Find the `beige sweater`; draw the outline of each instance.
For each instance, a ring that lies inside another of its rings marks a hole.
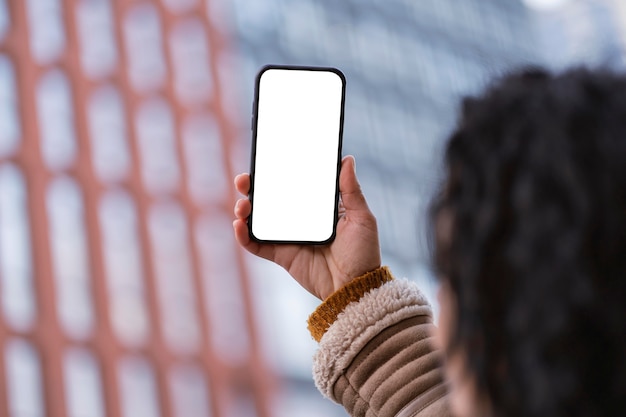
[[[325,396],[344,406],[350,415],[356,417],[444,417],[450,415],[446,398],[446,389],[441,363],[441,354],[433,348],[431,339],[433,331],[432,312],[430,305],[414,283],[404,280],[395,280],[387,268],[383,267],[356,279],[329,297],[309,318],[309,331],[320,344],[314,358],[313,372],[316,385]]]

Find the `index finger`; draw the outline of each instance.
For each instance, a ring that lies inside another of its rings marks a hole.
[[[250,175],[246,173],[242,173],[242,174],[237,175],[234,180],[235,188],[236,186],[237,191],[243,195],[247,196],[249,192],[250,188]]]

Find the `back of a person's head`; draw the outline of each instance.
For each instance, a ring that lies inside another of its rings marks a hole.
[[[447,184],[434,208],[435,217],[447,213],[452,219],[452,233],[436,249],[436,262],[442,277],[449,282],[455,294],[457,315],[451,350],[460,349],[466,354],[468,368],[481,390],[490,400],[495,416],[626,416],[626,76],[608,71],[577,69],[555,75],[536,69],[512,74],[494,84],[482,97],[465,99],[460,123],[451,138],[446,152]]]

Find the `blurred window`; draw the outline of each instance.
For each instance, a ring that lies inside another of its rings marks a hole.
[[[201,368],[189,365],[177,365],[170,368],[169,377],[169,387],[171,395],[174,413],[174,417],[211,417],[210,409],[209,394],[206,378]]]
[[[82,0],[78,2],[76,9],[76,16],[79,33],[78,39],[80,44],[81,58],[81,62],[84,73],[91,79],[96,79],[104,77],[111,74],[115,68],[117,63],[117,48],[114,36],[114,24],[111,7],[111,0]]]
[[[82,196],[78,185],[74,180],[67,177],[59,177],[50,184],[47,193],[47,209],[49,222],[51,250],[53,261],[53,269],[55,280],[57,310],[62,327],[69,336],[78,339],[85,339],[91,332],[93,325],[93,318],[88,259],[87,240],[85,234],[84,212]]]
[[[5,164],[0,166],[0,231],[0,291],[4,315],[9,325],[18,330],[26,330],[30,328],[35,320],[36,308],[33,286],[33,274],[27,199],[28,195],[24,179],[19,169],[13,165]]]
[[[194,236],[201,265],[202,280],[204,288],[204,302],[208,309],[209,327],[211,331],[210,339],[214,350],[224,362],[234,365],[240,364],[246,360],[249,353],[250,343],[244,313],[240,272],[237,266],[239,262],[236,256],[236,246],[229,217],[224,213],[215,211],[204,217],[197,223]],[[228,320],[223,319],[228,316]]]
[[[127,131],[124,105],[119,91],[113,85],[105,85],[96,90],[89,100],[88,107],[88,122],[91,141],[92,157],[96,174],[105,183],[119,182],[127,176],[130,166],[130,158],[127,140]]]
[[[41,64],[49,64],[58,59],[64,50],[66,41],[65,37],[63,17],[63,4],[62,0],[26,0],[29,31],[30,46],[32,55],[37,62]]]
[[[207,101],[212,93],[213,89],[213,82],[211,76],[209,47],[207,41],[207,35],[201,20],[196,18],[181,21],[171,30],[169,40],[172,53],[172,62],[174,69],[176,92],[181,101],[193,104]]]
[[[173,352],[185,354],[197,351],[200,343],[200,328],[198,320],[198,311],[196,307],[196,291],[194,287],[188,240],[188,231],[184,210],[175,202],[162,202],[151,207],[148,220],[150,237],[152,248],[152,256],[156,278],[160,312],[160,319],[165,340]]]
[[[486,28],[490,35],[490,40],[503,48],[512,47],[519,47],[518,45],[522,43],[519,40],[515,41],[515,35],[512,31],[513,25],[512,19],[505,13],[498,14],[494,13],[490,13],[485,16],[485,19]]]
[[[283,7],[283,13],[289,17],[283,20],[281,31],[281,35],[286,38],[285,45],[290,49],[293,54],[298,55],[304,54],[310,56],[314,56],[319,54],[320,48],[324,46],[324,38],[321,33],[325,23],[322,19],[324,15],[319,5],[309,1],[286,3]]]
[[[354,37],[355,33],[353,29],[353,25],[330,22],[317,34],[320,36],[327,48],[323,53],[324,58],[329,60],[329,62],[336,62],[340,68],[348,68],[355,65],[355,60],[357,60],[359,52],[354,47]]]
[[[161,415],[159,407],[157,388],[154,371],[152,366],[146,359],[139,357],[133,356],[122,358],[118,363],[118,385],[121,402],[122,417],[158,417]]]
[[[9,415],[12,417],[45,417],[45,412],[44,399],[42,393],[42,376],[40,359],[38,354],[34,347],[29,343],[20,339],[10,339],[5,346],[4,355],[6,375],[6,382],[5,386],[7,390]]]
[[[398,144],[406,140],[409,134],[406,130],[408,117],[398,106],[396,103],[389,100],[385,102],[377,101],[375,109],[376,121],[376,148],[374,158],[377,155],[390,160],[394,160],[399,168],[411,167],[414,163],[409,157],[411,148],[407,149],[402,146],[389,146],[389,138],[394,138],[394,143]]]
[[[249,138],[249,132],[250,126],[246,117],[242,117],[242,111],[247,110],[244,105],[242,109],[242,104],[251,106],[253,101],[251,88],[252,78],[250,78],[250,84],[241,81],[246,74],[253,76],[258,69],[257,64],[249,55],[244,55],[228,50],[218,51],[218,55],[215,61],[216,69],[214,73],[217,77],[217,84],[221,86],[224,91],[219,98],[220,102],[220,107],[226,119],[224,122],[241,123]],[[213,1],[212,3],[221,3]]]
[[[475,6],[476,2],[459,2],[454,5],[455,13],[459,18],[461,23],[464,27],[469,35],[476,37],[476,35],[481,36],[484,30],[481,20],[480,10]]]
[[[224,163],[225,155],[222,144],[222,140],[217,123],[209,114],[200,116],[193,116],[186,120],[182,133],[188,177],[187,182],[191,196],[198,205],[210,203],[222,203],[228,200],[230,190],[227,186],[228,182],[226,178],[226,168]]]
[[[161,25],[157,11],[154,5],[144,3],[132,7],[128,12],[124,21],[124,31],[127,55],[129,76],[134,89],[139,92],[146,92],[155,90],[161,87],[165,81],[166,75],[166,67],[163,49]]]
[[[395,70],[399,78],[406,88],[422,85],[428,85],[421,72],[423,67],[432,65],[432,63],[427,61],[425,54],[425,44],[412,32],[408,31],[402,34],[396,33],[396,49],[398,61],[395,62]]]
[[[6,156],[14,152],[18,145],[21,135],[20,123],[18,113],[18,97],[16,93],[16,83],[14,67],[9,57],[0,53],[0,157]]]
[[[109,307],[110,319],[114,330],[119,340],[129,347],[135,347],[144,343],[148,337],[149,329],[149,318],[146,304],[140,246],[138,235],[138,221],[135,205],[130,195],[123,190],[109,190],[102,198],[99,209],[99,220],[101,231],[103,252],[109,299]]]
[[[198,4],[198,0],[161,0],[169,10],[175,13],[183,13],[189,11],[194,8]]]
[[[437,101],[449,99],[448,85],[444,83],[440,73],[442,69],[438,60],[439,54],[437,50],[437,46],[430,45],[422,43],[422,53],[420,57],[423,63],[421,66],[423,79],[423,84],[428,92],[428,95]]]
[[[232,18],[234,13],[232,3],[223,1],[205,0],[206,17],[211,28],[219,32],[226,37],[232,36],[233,22]]]
[[[465,77],[464,72],[465,67],[464,62],[464,57],[460,55],[454,50],[449,50],[440,54],[441,70],[442,68],[441,74],[447,84],[448,84],[451,94],[455,99],[465,92],[463,78]]]
[[[421,184],[424,185],[430,180],[435,177],[438,171],[439,160],[433,158],[433,155],[439,155],[437,146],[440,142],[442,129],[440,123],[429,118],[427,111],[422,109],[422,116],[418,118],[405,115],[406,130],[402,137],[398,137],[398,148],[406,150],[403,154],[403,160],[407,168],[419,173],[419,177],[422,179]]]
[[[64,359],[64,376],[67,412],[68,417],[105,417],[104,403],[102,396],[102,383],[100,371],[96,358],[87,350],[80,348],[70,348],[65,352]]]
[[[255,400],[252,392],[244,389],[235,389],[231,388],[231,392],[227,394],[230,397],[223,414],[226,417],[258,417],[258,414],[256,410]]]
[[[9,29],[10,25],[10,18],[8,8],[7,10],[6,0],[0,0],[0,40],[2,40]]]
[[[446,27],[450,25],[450,20],[452,17],[451,8],[447,2],[443,2],[439,0],[427,0],[419,3],[419,5],[414,2],[413,1],[416,13],[418,15],[427,11],[430,12],[428,17],[433,20],[430,21],[440,27]]]
[[[382,101],[378,99],[369,98],[367,105],[369,112],[371,130],[369,133],[369,150],[371,159],[383,155],[387,156],[395,152],[402,154],[403,150],[396,147],[389,146],[389,138],[393,138],[397,140],[398,127],[393,125],[391,122],[387,125],[387,117],[391,117],[392,121],[398,123],[397,113],[394,108],[390,108],[391,104],[389,100]]]
[[[68,168],[73,162],[77,154],[74,126],[74,113],[69,82],[65,74],[61,70],[55,69],[45,74],[40,80],[37,89],[37,103],[42,153],[47,166],[53,170],[60,170]]]
[[[282,5],[275,1],[265,2],[251,2],[247,0],[235,0],[231,2],[233,9],[236,9],[235,18],[236,29],[241,32],[263,36],[266,32],[276,30],[283,22],[279,17],[281,13],[281,9],[287,6]],[[288,2],[292,4],[295,2]]]
[[[153,194],[161,194],[175,191],[179,187],[180,176],[177,158],[175,131],[173,116],[170,106],[164,99],[152,99],[141,104],[137,112],[135,122],[140,155],[142,164],[141,169],[142,176],[145,187]]]
[[[261,348],[265,361],[277,375],[287,375],[304,380],[310,378],[311,366],[311,360],[316,348],[316,343],[310,336],[304,324],[310,313],[318,306],[318,301],[314,296],[302,291],[302,287],[295,280],[290,280],[287,272],[277,265],[256,257],[248,256],[246,260],[247,269],[254,278],[249,281],[251,298],[256,326],[263,337],[260,341]],[[255,279],[260,277],[264,279]]]
[[[366,93],[366,88],[360,83],[355,86],[354,90],[350,96],[346,97],[345,120],[346,129],[344,131],[352,134],[355,140],[344,140],[344,146],[346,149],[346,153],[355,153],[355,150],[350,149],[351,144],[355,144],[359,141],[370,136],[373,131],[373,122],[369,110],[368,99]],[[367,141],[361,145],[360,149],[366,149],[372,145],[371,141]]]
[[[396,46],[390,33],[384,22],[378,19],[364,18],[357,23],[357,33],[353,40],[356,42],[359,56],[358,58],[361,63],[362,68],[366,69],[364,74],[374,82],[379,83],[384,79],[385,75],[393,72],[393,63],[391,60],[390,49]]]

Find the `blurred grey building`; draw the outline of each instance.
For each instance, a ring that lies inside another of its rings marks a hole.
[[[477,91],[492,75],[523,63],[536,62],[541,56],[532,50],[536,42],[526,7],[516,0],[499,1],[436,0],[408,1],[347,1],[275,0],[255,3],[244,0],[236,0],[234,4],[235,30],[244,70],[243,80],[250,80],[243,90],[246,106],[252,101],[252,80],[259,67],[268,63],[335,66],[341,69],[348,78],[344,144],[344,153],[356,155],[359,175],[373,210],[379,219],[384,258],[398,274],[428,281],[429,253],[424,216],[431,194],[439,179],[440,147],[454,122],[459,96]],[[246,132],[242,140],[249,141],[250,135]]]
[[[358,174],[371,207],[378,219],[384,263],[391,266],[396,275],[416,280],[430,298],[434,301],[434,284],[431,270],[426,215],[431,197],[440,179],[441,148],[445,138],[454,124],[459,97],[478,91],[492,75],[521,64],[537,62],[541,56],[533,49],[536,41],[528,9],[517,0],[399,0],[385,1],[275,0],[259,2],[237,0],[232,3],[233,28],[239,62],[243,71],[240,78],[243,114],[247,116],[252,100],[254,75],[261,66],[268,63],[281,64],[334,66],[342,70],[348,79],[343,153],[356,155]],[[304,349],[295,368],[284,369],[287,389],[302,399],[321,399],[312,386],[309,367],[311,350]],[[242,117],[241,159],[234,164],[247,171],[250,138],[249,119]],[[345,415],[338,407],[323,411],[319,406],[289,409],[290,416]],[[281,277],[269,297],[281,297],[280,303],[302,296],[302,290],[285,291],[289,278]],[[296,333],[289,330],[289,323],[282,323],[284,332],[275,350],[292,343]],[[305,327],[304,318],[293,326]],[[251,273],[252,277],[264,272],[257,269]],[[311,311],[316,303],[306,301]]]
[[[530,3],[542,5],[540,1],[502,0],[391,0],[384,1],[280,0],[234,0],[229,11],[236,53],[232,58],[242,71],[237,75],[225,75],[238,83],[241,114],[241,151],[232,163],[242,171],[247,171],[250,145],[249,114],[252,101],[254,76],[261,66],[267,64],[319,65],[337,67],[345,73],[348,81],[343,153],[356,155],[358,174],[371,207],[378,219],[384,263],[391,266],[394,273],[416,281],[431,300],[435,300],[435,285],[430,263],[427,213],[430,201],[440,181],[443,143],[454,126],[460,97],[480,91],[489,80],[513,68],[536,64],[561,68],[573,62],[598,64],[620,60],[624,25],[611,10],[619,2],[586,0],[554,1],[553,8],[529,8]],[[273,280],[263,277],[260,286],[260,305],[268,306],[278,315],[287,311],[281,304],[299,305],[300,315],[282,314],[282,323],[270,320],[278,337],[268,349],[284,375],[289,396],[318,406],[285,408],[285,415],[297,416],[346,415],[338,408],[325,409],[310,380],[310,355],[315,346],[295,339],[306,336],[304,318],[317,305],[285,276]],[[251,258],[252,275],[281,275],[280,271]]]
[[[574,65],[602,66],[617,69],[623,69],[626,64],[626,3],[620,0],[554,0],[548,3],[556,3],[556,6],[541,9],[532,14],[532,24],[538,36],[538,45],[546,64],[551,67],[558,69]],[[528,0],[528,3],[537,3],[537,0]]]

